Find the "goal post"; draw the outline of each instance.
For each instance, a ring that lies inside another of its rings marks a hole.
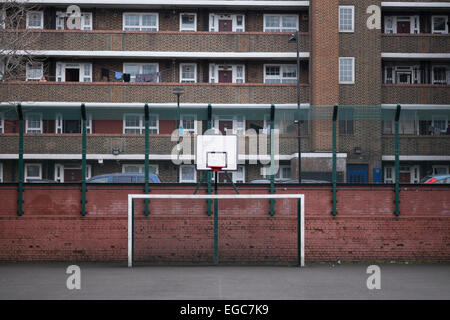
[[[241,199],[297,199],[297,253],[298,265],[302,267],[304,266],[305,254],[304,238],[305,232],[305,219],[304,194],[280,194],[276,195],[270,194],[232,194],[212,195],[166,194],[128,194],[128,267],[132,267],[134,259],[134,199],[187,199],[185,200],[215,199],[219,200],[224,199],[234,200]],[[218,247],[217,238],[218,229],[216,224],[214,227],[214,253],[215,257],[218,257]]]

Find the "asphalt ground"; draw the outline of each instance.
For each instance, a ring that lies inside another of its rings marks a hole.
[[[372,274],[367,273],[368,264],[308,264],[303,268],[288,266],[160,266],[138,265],[129,269],[125,263],[63,263],[59,262],[33,263],[5,263],[0,263],[0,299],[49,299],[53,300],[92,299],[121,299],[183,300],[212,299],[251,300],[353,299],[450,299],[450,264],[377,264],[380,268],[380,289],[368,289],[367,280]],[[67,279],[75,274],[66,274],[69,265],[76,265],[80,267],[80,289],[68,290]]]

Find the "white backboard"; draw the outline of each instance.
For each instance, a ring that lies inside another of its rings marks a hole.
[[[238,164],[238,139],[237,135],[198,135],[196,138],[196,156],[195,154],[196,168],[199,171],[204,171],[213,170],[207,164],[211,165],[211,161],[219,162],[223,162],[223,153],[226,153],[226,166],[221,171],[236,171]],[[208,157],[209,157],[209,162],[208,164]]]

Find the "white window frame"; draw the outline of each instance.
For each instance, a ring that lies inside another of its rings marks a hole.
[[[63,115],[61,113],[57,113],[55,117],[55,134],[63,134],[64,125],[63,121],[64,121]],[[92,114],[88,113],[87,115],[86,124],[86,133],[88,134],[92,134]],[[80,127],[82,127],[82,123],[80,123]]]
[[[446,125],[445,129],[441,130],[440,129],[440,133],[446,133],[448,128],[449,123],[447,115],[432,115],[432,125],[435,129],[436,128],[435,123],[435,121],[446,121]]]
[[[263,69],[264,83],[269,83],[266,81],[271,79],[276,80],[280,80],[280,84],[287,83],[282,80],[293,80],[296,82],[287,82],[288,85],[289,84],[297,83],[298,79],[298,72],[297,65],[295,64],[263,64]],[[291,67],[295,67],[296,72],[296,76],[295,78],[291,77],[283,77],[284,69],[284,68],[288,66]],[[280,68],[280,72],[279,76],[267,76],[266,73],[266,68],[268,67],[278,67]]]
[[[159,13],[157,12],[123,12],[122,16],[123,20],[122,27],[123,25],[123,31],[154,31],[159,31]],[[154,27],[143,26],[142,24],[143,16],[146,15],[152,15],[156,16],[156,30],[148,30],[150,29],[154,29]],[[133,26],[127,27],[125,24],[126,18],[125,20],[126,15],[138,15],[139,17],[139,25],[137,26]],[[138,30],[131,30],[133,29],[140,29]]]
[[[26,163],[25,166],[25,173],[24,177],[26,182],[29,180],[38,180],[42,179],[42,164],[40,163]],[[29,166],[38,166],[39,168],[39,176],[37,177],[29,177],[28,174],[28,170],[27,170]]]
[[[146,66],[156,66],[156,72],[159,72],[159,63],[132,63],[126,62],[128,63],[123,63],[123,73],[127,73],[125,70],[126,67],[133,66],[138,66],[139,68],[139,72],[141,72],[137,74],[143,74],[143,67]],[[135,82],[136,80],[136,76],[130,74],[130,82]],[[159,78],[158,76],[157,83],[159,83]]]
[[[130,163],[128,164],[123,164],[122,167],[122,173],[127,173],[126,170],[127,167],[129,167],[133,166],[138,167],[139,174],[145,174],[145,165],[143,164]],[[159,175],[159,165],[155,164],[149,164],[149,168],[154,168],[155,170],[155,174]]]
[[[219,83],[219,71],[224,71],[226,66],[228,70],[231,69],[232,73],[232,83],[244,83],[246,82],[245,75],[246,70],[245,69],[245,65],[243,64],[218,64],[210,63],[209,71],[210,75],[209,83]],[[237,77],[237,69],[238,67],[242,67],[242,79],[241,77]],[[241,82],[236,82],[239,80]]]
[[[67,169],[72,169],[74,168],[69,166],[71,165],[65,166],[63,165],[65,164],[57,163],[54,168],[54,180],[57,182],[62,183],[66,182],[64,180],[64,170]],[[86,175],[85,179],[90,179],[92,176],[92,166],[91,164],[87,164],[86,167]]]
[[[436,169],[440,169],[444,168],[446,172],[446,173],[443,174],[449,174],[449,166],[447,165],[432,165],[432,173],[433,175],[437,175],[439,173],[436,173]]]
[[[449,30],[448,29],[448,16],[442,15],[433,15],[432,18],[431,22],[432,26],[432,33],[435,34],[448,34]],[[444,18],[445,20],[445,30],[440,30],[438,31],[434,29],[434,19],[436,18]]]
[[[5,129],[4,126],[5,128],[4,121],[4,117],[3,113],[0,113],[0,134],[4,134]]]
[[[238,165],[238,170],[236,171],[232,171],[228,172],[231,176],[232,182],[235,183],[245,183],[245,166],[243,165]],[[239,171],[242,171],[242,179],[238,179],[237,176]],[[225,174],[224,172],[219,172],[219,178],[226,175]],[[212,175],[212,181],[214,181],[214,175]],[[228,182],[228,178],[225,177],[225,178]]]
[[[245,134],[246,128],[246,121],[245,116],[239,115],[216,115],[213,117],[214,121],[214,125],[213,130],[217,133],[219,133],[219,127],[220,129],[219,122],[222,121],[232,121],[233,123],[232,134]],[[224,135],[229,134],[226,132],[225,132],[220,133]]]
[[[420,32],[420,19],[418,15],[406,16],[398,15],[400,16],[385,16],[384,21],[384,33],[387,34],[397,34],[397,25],[398,21],[409,21],[410,23],[410,34],[419,34]],[[388,23],[388,20],[391,20],[391,24],[392,24],[390,28],[387,27]]]
[[[285,181],[292,180],[292,169],[290,165],[279,165],[277,173],[275,175],[275,181]],[[285,168],[289,168],[291,176],[287,177],[284,177],[283,173],[283,169],[287,169]],[[270,175],[268,174],[263,174],[263,177],[266,178],[270,178]],[[268,167],[265,171],[270,173],[270,169]]]
[[[353,57],[339,57],[339,84],[355,84],[355,58]],[[341,61],[343,61],[344,60],[351,60],[352,62],[352,79],[348,81],[345,80],[341,80]]]
[[[384,183],[387,184],[391,184],[395,183],[395,170],[393,166],[385,166],[383,171],[384,173]],[[388,177],[388,172],[390,172],[390,177]]]
[[[123,134],[144,134],[145,132],[145,122],[144,115],[136,113],[125,113],[123,116]],[[138,116],[139,118],[139,126],[133,127],[127,127],[126,124],[126,117],[128,116]],[[159,134],[159,115],[155,114],[150,114],[149,117],[155,117],[156,119],[156,126],[153,126],[149,125],[149,131],[152,130],[156,130],[156,133],[149,133],[152,134]],[[139,130],[139,133],[126,133],[126,129]]]
[[[43,29],[44,21],[44,15],[43,11],[28,11],[26,17],[26,28],[29,29]],[[29,19],[31,14],[40,14],[40,26],[30,26],[29,23]]]
[[[59,82],[66,82],[65,75],[66,68],[67,69],[79,69],[79,82],[92,82],[93,76],[92,68],[93,69],[92,63],[69,63],[57,62],[56,65],[56,81]],[[85,75],[86,70],[86,66],[89,73],[88,75]],[[83,81],[86,79],[88,81]]]
[[[449,68],[445,65],[433,65],[432,68],[432,74],[431,76],[432,84],[448,84],[450,80],[447,76],[448,76],[448,74]],[[444,83],[436,82],[435,81],[434,77],[436,68],[444,68],[445,70],[445,72],[444,73],[446,78]]]
[[[179,68],[179,79],[180,83],[197,83],[197,63],[180,63]],[[182,68],[185,66],[193,66],[194,68],[194,79],[183,79],[182,72]]]
[[[93,16],[92,12],[81,12],[80,23],[80,27],[79,29],[75,28],[74,30],[93,30]],[[62,11],[57,11],[56,14],[56,27],[55,25],[56,30],[63,30],[68,29],[67,26],[67,13]],[[89,16],[89,23],[86,23],[86,17]]]
[[[36,66],[35,68],[32,68],[31,69],[32,65],[31,63],[27,63],[26,66],[26,81],[39,81],[43,76],[43,63],[41,62],[36,62],[32,64]],[[40,76],[36,77],[29,77],[29,71],[32,69],[39,69],[40,73]]]
[[[299,15],[297,14],[264,14],[263,23],[263,31],[266,32],[295,32],[291,30],[285,31],[289,28],[284,28],[282,25],[282,23],[283,17],[290,16],[294,16],[297,18],[296,21],[296,31],[300,30],[299,29]],[[278,29],[281,31],[266,31],[269,29],[274,29],[266,27],[266,18],[270,16],[276,16],[280,18],[280,23],[278,27]]]
[[[352,33],[354,32],[355,18],[355,7],[352,5],[342,5],[344,6],[339,6],[339,32],[344,33]],[[342,9],[351,9],[351,28],[350,30],[346,29],[342,29],[341,12]]]
[[[197,172],[195,168],[195,165],[180,165],[179,168],[179,182],[182,183],[196,183],[197,181]],[[182,172],[183,168],[187,168],[185,167],[192,167],[194,170],[194,179],[192,180],[184,180],[183,177]]]
[[[0,183],[3,183],[3,163],[0,163]]]
[[[224,19],[231,19],[232,21],[232,32],[245,32],[245,14],[226,14],[210,13],[209,18],[209,31],[212,32],[218,32],[219,30],[219,20]],[[238,16],[242,16],[242,27],[238,27],[237,24],[237,18]]]
[[[179,14],[179,31],[189,31],[196,32],[197,30],[197,15],[196,13],[188,12],[183,12]],[[183,15],[187,15],[194,16],[194,24],[193,28],[187,28],[183,27],[182,20]]]
[[[24,131],[28,134],[42,134],[43,132],[43,125],[42,114],[40,113],[28,113],[30,114],[26,114],[26,120],[25,122],[26,126],[26,131]],[[38,128],[29,128],[29,117],[32,116],[39,116],[40,120],[40,127]],[[28,132],[30,131],[40,131],[38,132]]]
[[[180,127],[183,127],[183,132],[187,132],[192,134],[196,134],[197,132],[198,125],[197,124],[197,116],[194,114],[181,114],[180,117]],[[187,117],[192,117],[194,118],[193,123],[194,121],[194,129],[186,129],[183,124],[184,118]]]

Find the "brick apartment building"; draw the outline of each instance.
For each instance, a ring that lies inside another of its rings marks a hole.
[[[4,111],[13,102],[22,102],[25,120],[24,148],[25,180],[48,179],[63,182],[79,182],[81,175],[81,121],[69,115],[79,112],[81,102],[87,107],[87,177],[108,173],[144,171],[143,107],[147,102],[150,109],[150,167],[166,182],[197,183],[200,177],[192,164],[173,165],[170,154],[176,143],[170,136],[178,125],[174,88],[185,88],[181,100],[181,122],[185,131],[199,134],[206,129],[206,121],[188,113],[191,106],[204,110],[208,104],[212,104],[214,128],[239,134],[250,128],[266,129],[269,121],[246,118],[233,111],[248,108],[268,108],[273,103],[276,109],[297,108],[297,60],[296,43],[288,41],[294,31],[299,30],[301,107],[308,119],[301,123],[302,176],[325,179],[331,171],[332,140],[330,115],[334,104],[342,105],[341,114],[345,114],[338,123],[338,169],[341,181],[381,182],[393,183],[394,138],[392,121],[386,118],[399,102],[403,109],[400,124],[401,183],[416,183],[429,173],[448,173],[450,165],[449,111],[450,107],[450,42],[449,29],[450,1],[317,0],[305,1],[145,1],[141,0],[119,1],[42,1],[27,14],[23,28],[39,35],[39,39],[30,50],[42,61],[28,65],[20,79],[0,81],[0,102]],[[9,119],[0,108],[0,182],[15,182],[18,178],[18,121]],[[280,169],[276,179],[296,179],[298,155],[296,128],[292,118],[275,123],[280,130]],[[250,164],[243,160],[238,171],[232,173],[234,182],[246,182],[262,178],[261,164]],[[81,18],[76,30],[68,30],[65,13],[69,4],[81,7]],[[373,13],[368,8],[373,5],[381,9],[380,27],[369,28],[367,21]],[[372,114],[385,121],[369,119]]]

